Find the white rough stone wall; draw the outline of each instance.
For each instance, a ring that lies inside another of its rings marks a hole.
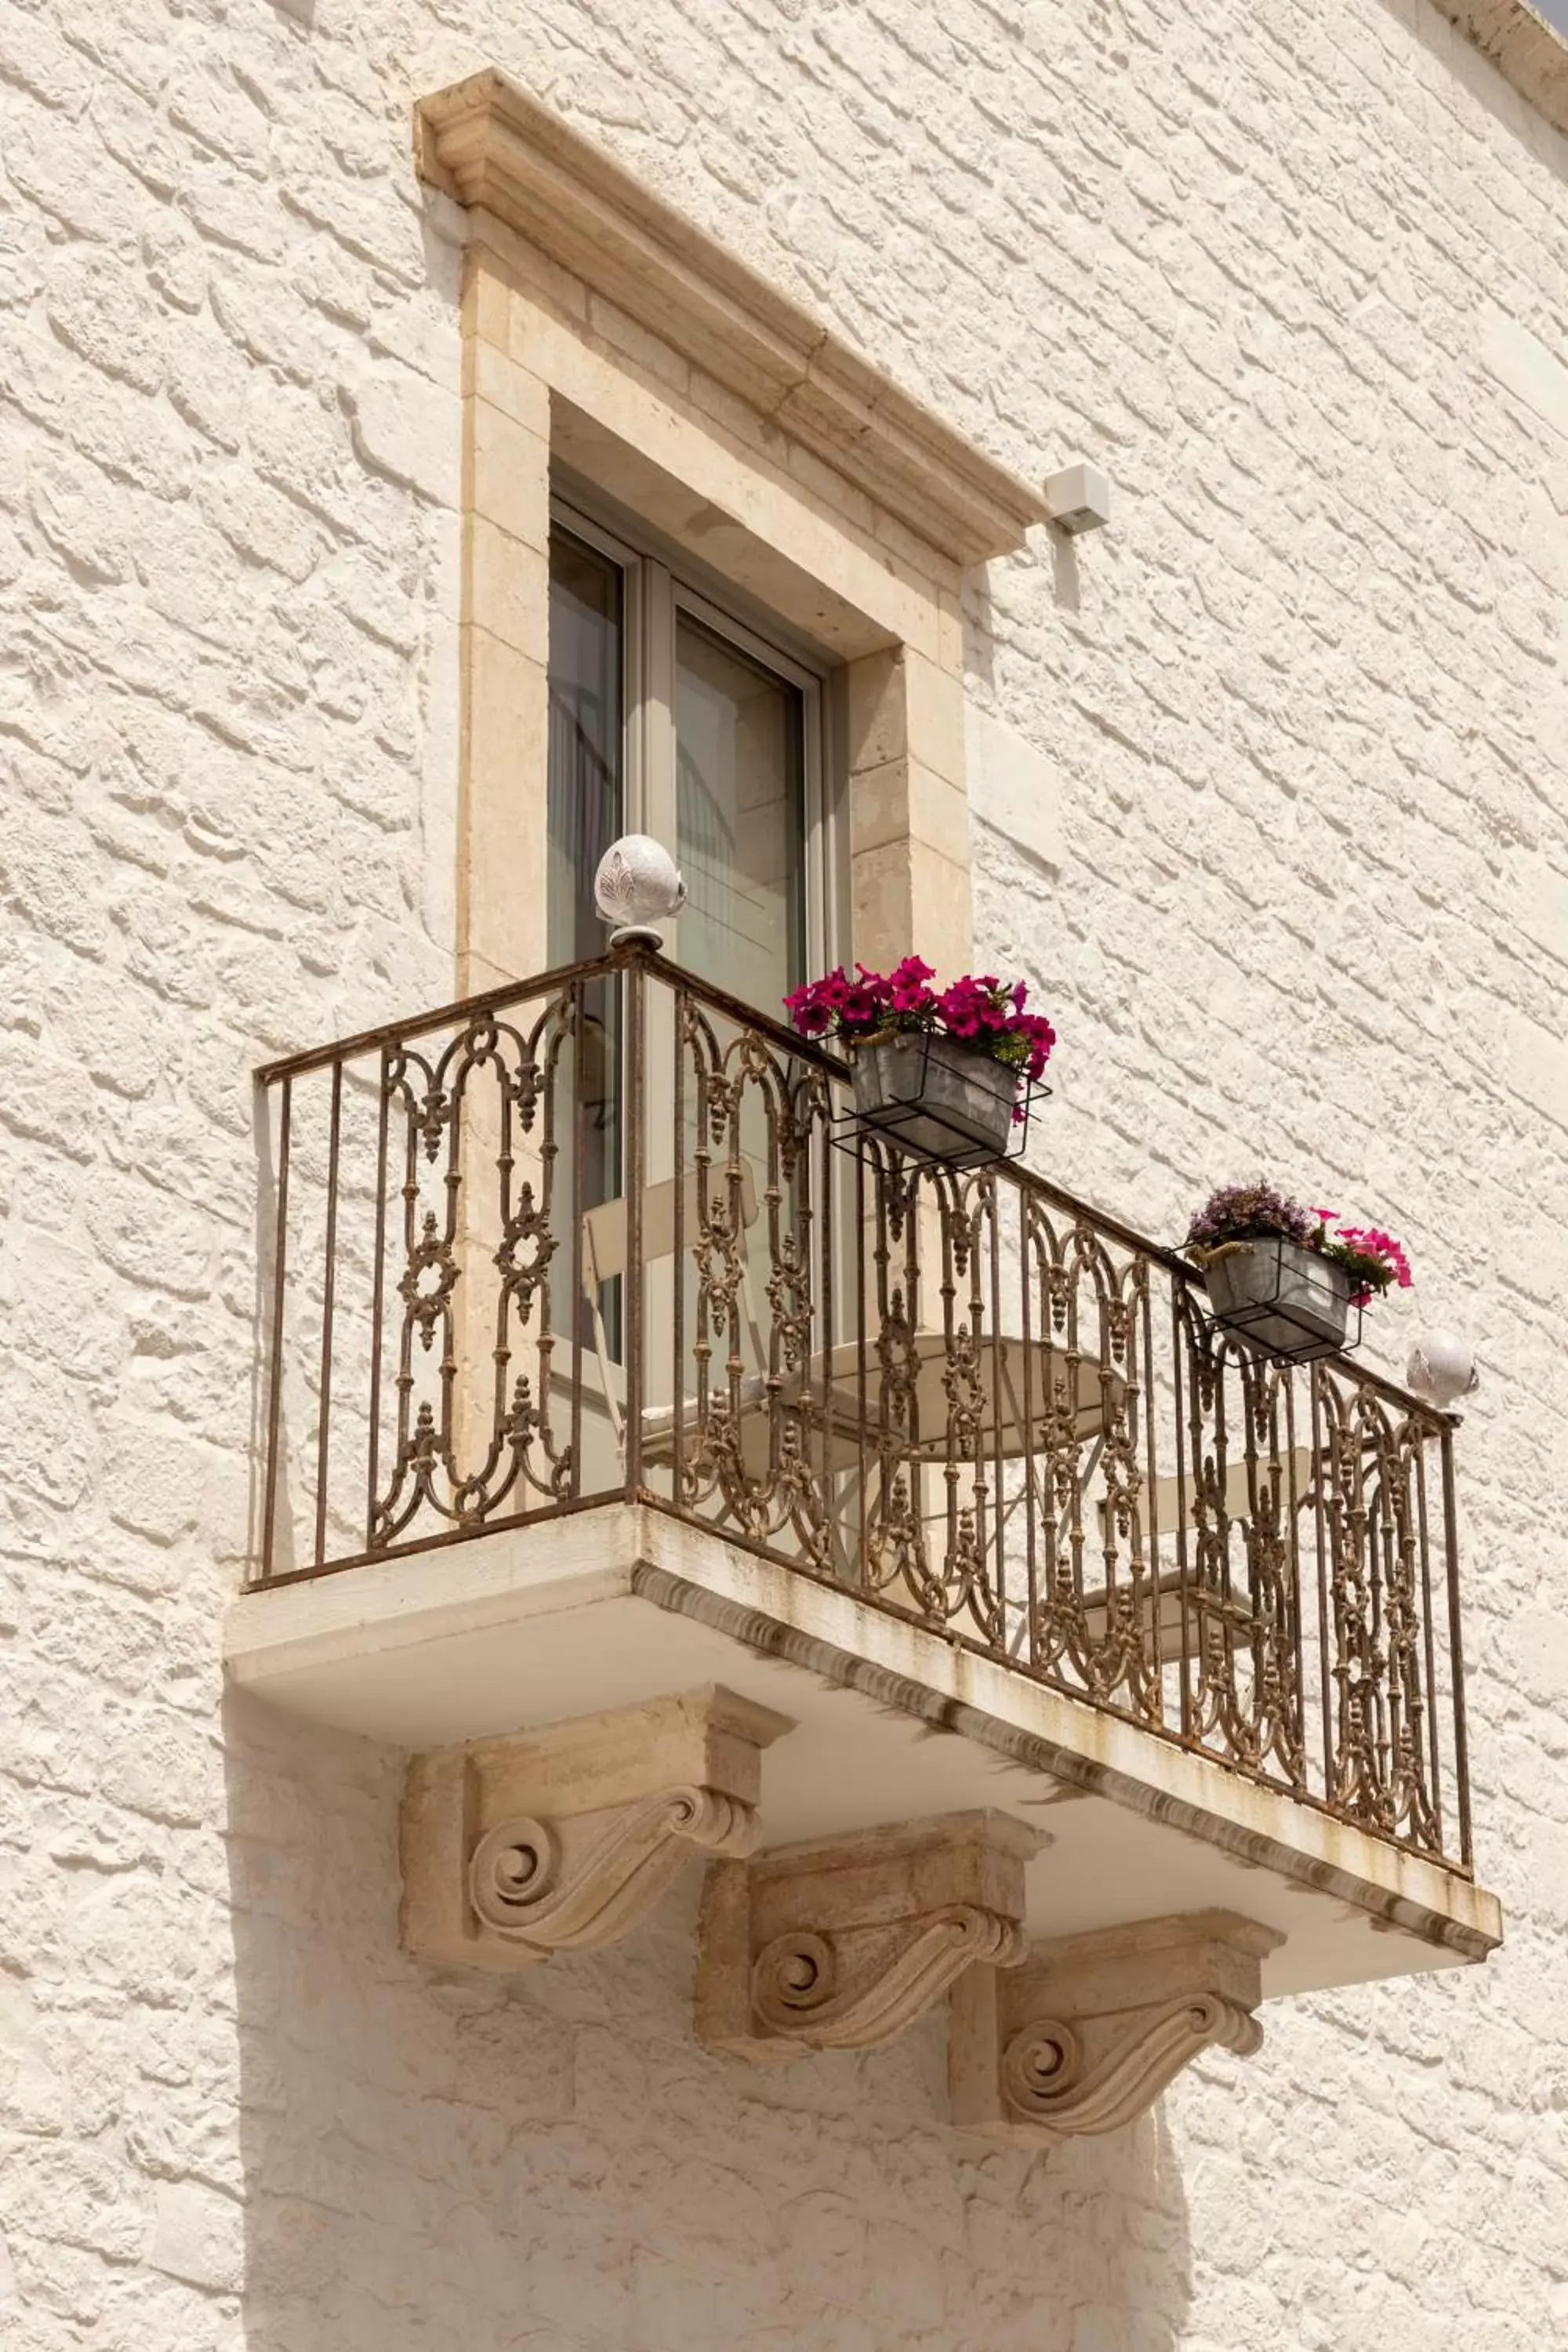
[[[1557,1339],[1568,1263],[1567,241],[1562,147],[1422,0],[11,0],[0,12],[0,1172],[5,1211],[0,1377],[0,2341],[16,2352],[1132,2352],[1531,2351],[1568,2337],[1568,1384]],[[1069,1182],[1163,1233],[1208,1181],[1262,1164],[1405,1232],[1422,1288],[1378,1323],[1397,1362],[1417,1311],[1473,1331],[1487,1369],[1461,1446],[1479,1848],[1511,1937],[1486,1971],[1274,2011],[1259,2061],[1207,2064],[1132,2134],[1042,2163],[963,2156],[942,2126],[938,2029],[881,2056],[761,2078],[701,2058],[688,2038],[689,1895],[624,1950],[500,1989],[434,1985],[395,1949],[396,1759],[220,1701],[216,1631],[247,1526],[258,1168],[246,1072],[256,1058],[442,993],[450,972],[457,425],[456,252],[408,169],[409,101],[485,60],[515,73],[1026,472],[1089,454],[1117,480],[1115,530],[992,572],[971,604],[973,694],[1060,772],[1060,865],[982,834],[981,936],[1026,953],[1064,1034],[1042,1151]]]

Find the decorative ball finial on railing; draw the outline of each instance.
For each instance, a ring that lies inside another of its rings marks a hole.
[[[1480,1379],[1472,1347],[1460,1336],[1446,1329],[1432,1329],[1419,1337],[1411,1349],[1406,1370],[1406,1384],[1416,1396],[1444,1409],[1475,1390]]]
[[[623,835],[605,851],[595,877],[595,902],[600,917],[612,926],[611,947],[640,941],[661,949],[664,940],[656,924],[674,919],[686,902],[687,887],[672,856],[657,840],[644,834]]]

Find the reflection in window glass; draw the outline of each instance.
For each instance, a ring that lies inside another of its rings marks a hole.
[[[689,969],[777,1017],[783,995],[803,977],[805,834],[802,696],[796,688],[682,613],[678,622],[675,717],[678,781],[678,853],[689,897],[679,920],[679,958]]]
[[[551,535],[550,557],[547,934],[552,966],[602,953],[605,934],[593,905],[593,878],[605,850],[624,830],[622,641],[622,579],[618,565],[559,530]]]
[[[551,538],[546,925],[549,961],[554,967],[602,955],[606,930],[593,904],[594,877],[605,848],[624,831],[622,577],[618,566],[570,535],[557,531]],[[586,989],[582,1034],[563,1050],[557,1066],[555,1188],[557,1202],[590,1208],[616,1196],[620,1188],[620,1029],[618,995],[613,984],[598,980]],[[568,1238],[551,1266],[554,1328],[572,1329],[585,1345],[591,1329],[584,1300],[570,1298],[572,1250]],[[610,1349],[619,1355],[620,1283],[606,1284],[601,1301]],[[558,1216],[564,1234],[569,1212]]]

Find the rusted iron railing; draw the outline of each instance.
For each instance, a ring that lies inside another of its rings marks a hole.
[[[1215,1330],[1200,1284],[1182,1259],[1016,1166],[962,1173],[912,1159],[849,1128],[842,1064],[646,950],[632,950],[278,1063],[262,1071],[275,1213],[258,1582],[320,1575],[631,1495],[1405,1845],[1467,1868],[1470,1863],[1451,1422],[1345,1358],[1283,1369]]]

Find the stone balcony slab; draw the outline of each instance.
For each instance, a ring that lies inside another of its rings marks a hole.
[[[716,1684],[794,1722],[762,1759],[762,1849],[843,1836],[891,1821],[995,1808],[1045,1836],[1026,1869],[1026,1933],[1052,1939],[1207,1908],[1246,1916],[1283,1938],[1262,1962],[1264,1998],[1394,1978],[1480,1960],[1501,1938],[1500,1906],[1466,1874],[1380,1837],[833,1587],[807,1578],[657,1507],[616,1501],[465,1541],[244,1593],[230,1608],[226,1631],[226,1669],[235,1685],[298,1715],[416,1752],[532,1728]]]

